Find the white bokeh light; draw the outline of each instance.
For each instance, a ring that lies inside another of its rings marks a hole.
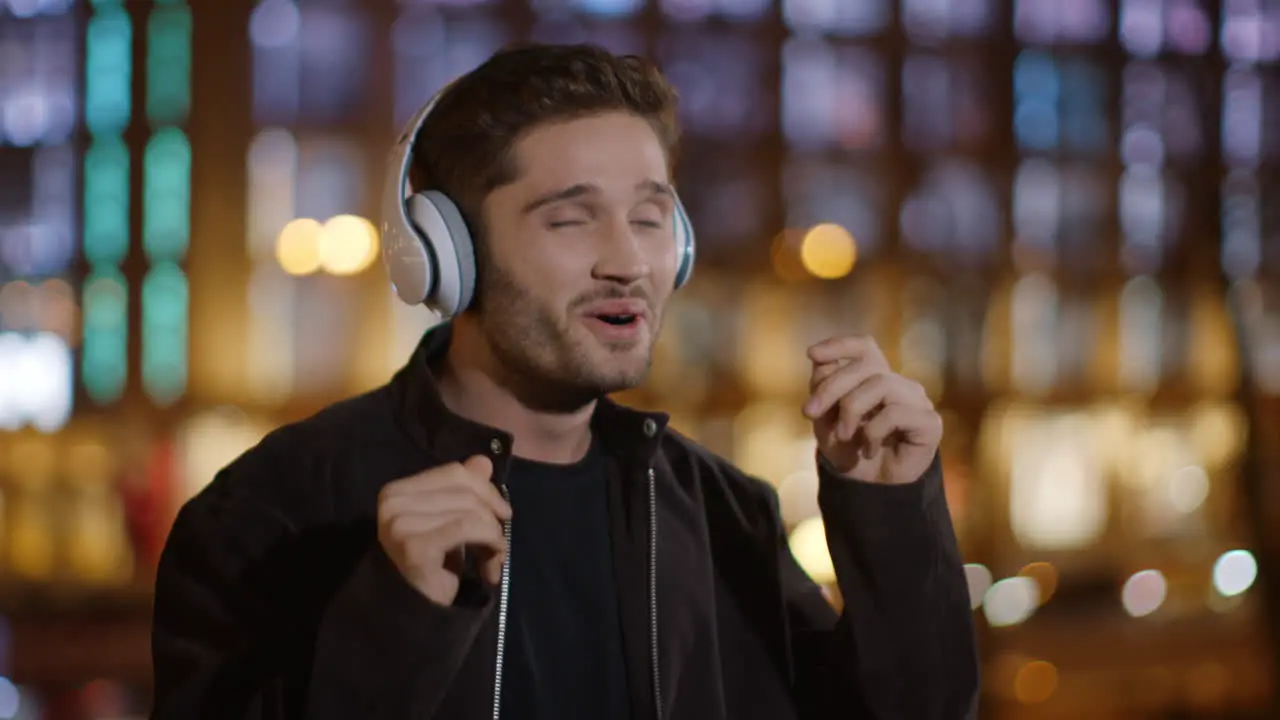
[[[1159,570],[1149,569],[1135,573],[1127,580],[1122,590],[1122,603],[1126,612],[1133,617],[1143,617],[1154,613],[1163,603],[1167,596],[1168,585],[1164,575]]]
[[[971,609],[976,609],[983,603],[985,595],[992,585],[993,577],[991,572],[986,566],[976,563],[965,564],[964,569],[970,600]]]
[[[52,333],[41,333],[31,336],[14,333],[0,333],[0,429],[13,430],[29,425],[43,432],[55,432],[64,426],[70,418],[73,400],[74,369],[71,349],[61,337]]]
[[[1231,597],[1242,594],[1250,588],[1256,580],[1258,571],[1257,561],[1251,552],[1241,549],[1227,552],[1218,558],[1213,569],[1213,583],[1216,590],[1225,597]]]
[[[1171,475],[1166,486],[1167,499],[1172,509],[1184,514],[1193,512],[1201,506],[1207,498],[1210,490],[1210,484],[1208,476],[1203,468],[1198,466],[1186,466]]]
[[[992,585],[988,590],[983,601],[983,610],[989,624],[993,627],[1005,627],[1018,624],[1028,619],[1039,605],[1040,594],[1039,585],[1033,578],[1018,576],[1002,580]]]

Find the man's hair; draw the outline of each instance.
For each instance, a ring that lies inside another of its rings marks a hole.
[[[674,166],[678,146],[677,93],[654,63],[635,55],[619,56],[593,44],[557,45],[528,44],[505,48],[447,88],[421,129],[412,157],[411,182],[416,192],[432,188],[448,195],[460,208],[473,234],[483,234],[480,206],[490,192],[517,179],[513,147],[522,135],[541,125],[614,111],[629,112],[648,121],[665,149],[669,165]]]

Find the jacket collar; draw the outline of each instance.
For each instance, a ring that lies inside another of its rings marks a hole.
[[[459,461],[477,453],[508,454],[513,439],[510,433],[460,416],[450,410],[441,397],[431,367],[444,357],[451,339],[452,323],[444,322],[426,332],[407,365],[396,374],[391,384],[402,421],[417,444],[444,462]],[[599,400],[592,421],[592,428],[607,452],[624,459],[648,462],[656,452],[669,419],[665,413],[643,412],[620,405],[606,397]]]

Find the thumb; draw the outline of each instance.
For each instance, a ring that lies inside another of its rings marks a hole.
[[[486,455],[477,454],[468,458],[462,463],[464,468],[468,471],[487,480],[491,478],[494,470],[492,460]]]

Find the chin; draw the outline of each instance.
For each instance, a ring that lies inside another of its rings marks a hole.
[[[645,352],[643,356],[627,357],[615,356],[592,363],[584,367],[580,367],[575,374],[581,385],[591,388],[597,395],[605,395],[620,391],[633,389],[643,384],[647,377],[649,369],[649,356]]]

